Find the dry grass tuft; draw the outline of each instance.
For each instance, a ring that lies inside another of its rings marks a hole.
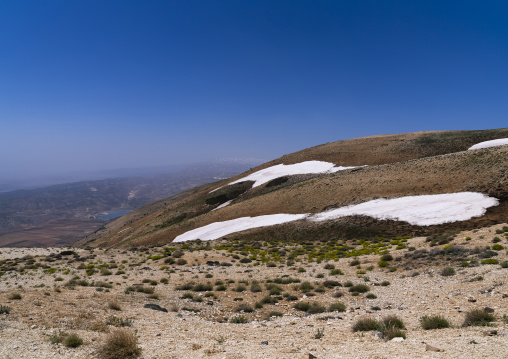
[[[136,336],[131,332],[127,330],[123,329],[119,329],[109,334],[99,352],[99,358],[106,359],[135,358],[139,356],[141,352],[141,348],[139,348]]]

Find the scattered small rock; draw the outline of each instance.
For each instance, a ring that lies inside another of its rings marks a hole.
[[[268,345],[268,341],[264,340],[266,341],[261,341],[261,345]]]
[[[316,356],[311,353],[309,353],[309,357],[307,358],[312,359],[317,359],[317,356]]]
[[[158,306],[160,305],[154,304],[149,303],[144,305],[144,308],[153,309],[151,310],[156,310],[164,312],[168,312],[169,311],[165,308]]]
[[[396,337],[391,340],[393,342],[403,342],[404,340],[404,338],[400,337]]]
[[[444,352],[444,349],[442,349],[432,346],[428,344],[426,344],[426,351],[443,352]]]
[[[494,309],[493,309],[489,307],[485,307],[484,310],[484,312],[489,313],[493,313],[495,312]]]

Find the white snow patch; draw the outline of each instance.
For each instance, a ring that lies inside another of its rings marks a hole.
[[[493,147],[497,146],[506,145],[508,144],[508,138],[503,138],[501,139],[491,140],[478,143],[469,148],[469,150],[479,149]]]
[[[222,222],[216,222],[187,232],[180,235],[175,238],[174,242],[181,242],[198,239],[205,240],[211,240],[219,238],[229,234],[255,228],[280,224],[307,218],[308,214],[273,214],[254,217],[243,217]]]
[[[480,193],[468,192],[462,192],[460,193],[430,195],[410,196],[393,199],[379,199],[366,202],[361,204],[344,207],[317,214],[309,218],[311,221],[321,221],[355,215],[364,215],[373,217],[379,219],[385,219],[405,221],[414,225],[427,226],[466,220],[483,215],[489,207],[500,204],[498,200]]]
[[[274,179],[285,176],[304,174],[331,173],[347,169],[355,168],[359,166],[346,167],[336,166],[332,163],[321,161],[307,161],[289,165],[280,164],[263,169],[233,182],[229,183],[229,185],[245,181],[254,181],[253,188],[257,187]]]
[[[227,201],[217,207],[212,210],[213,211],[214,211],[221,208],[225,207],[232,203],[233,200],[228,200],[230,201]]]
[[[351,206],[343,207],[313,215],[305,214],[277,214],[254,217],[246,217],[220,222],[216,222],[190,231],[176,237],[174,242],[182,242],[196,239],[207,240],[217,239],[229,234],[255,228],[280,224],[302,219],[306,219],[317,222],[355,215],[364,215],[379,219],[384,219],[404,221],[414,225],[427,226],[466,220],[484,215],[488,208],[499,204],[498,199],[477,192],[462,192],[458,193],[414,196],[409,196],[392,199],[378,199]]]

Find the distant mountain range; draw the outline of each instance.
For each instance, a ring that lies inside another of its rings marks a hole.
[[[395,236],[433,234],[508,222],[508,145],[469,150],[481,142],[508,138],[508,128],[492,130],[472,131],[445,131],[382,135],[333,142],[295,152],[269,162],[229,179],[195,188],[138,209],[110,223],[75,244],[85,246],[122,247],[158,245],[177,240],[226,238],[265,240],[304,239],[359,238],[378,236]],[[505,140],[495,142],[503,144]]]
[[[180,166],[118,170],[109,172],[113,175],[124,175],[124,177],[82,181],[55,185],[39,188],[18,190],[0,193],[0,246],[28,246],[67,245],[108,222],[98,219],[98,215],[122,210],[134,210],[148,203],[154,202],[196,186],[230,177],[257,165],[260,161],[249,159],[220,159],[212,162]]]

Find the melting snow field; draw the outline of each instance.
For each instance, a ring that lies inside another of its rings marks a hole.
[[[253,217],[244,217],[227,221],[213,223],[187,232],[175,238],[174,242],[181,242],[198,239],[205,240],[217,239],[229,234],[255,228],[280,224],[307,218],[309,220],[317,222],[355,215],[364,215],[379,219],[386,219],[404,221],[414,225],[426,226],[466,220],[485,214],[487,208],[498,205],[498,200],[480,193],[470,192],[462,192],[460,193],[414,196],[410,196],[392,199],[379,199],[366,202],[361,204],[344,207],[324,212],[311,216],[307,214],[278,214]]]
[[[257,187],[274,179],[284,176],[303,174],[331,173],[352,168],[356,168],[357,166],[348,167],[336,166],[332,163],[321,161],[307,161],[289,165],[280,164],[258,171],[229,184],[233,184],[245,181],[254,181],[253,187]]]
[[[175,238],[174,242],[181,242],[198,239],[205,240],[211,240],[219,238],[229,234],[249,229],[280,224],[307,218],[308,214],[275,214],[273,215],[266,215],[254,217],[244,217],[222,222],[216,222],[187,232]]]
[[[476,144],[469,148],[469,150],[470,150],[493,147],[497,146],[506,145],[508,144],[508,138],[504,138],[502,139],[498,139],[494,140],[486,141]]]
[[[445,194],[432,195],[412,196],[390,199],[379,199],[366,202],[361,204],[339,208],[318,214],[308,218],[313,221],[321,221],[355,215],[364,215],[379,219],[387,219],[405,221],[414,225],[426,226],[466,220],[483,215],[488,207],[498,205],[498,200],[480,193],[468,192]]]

